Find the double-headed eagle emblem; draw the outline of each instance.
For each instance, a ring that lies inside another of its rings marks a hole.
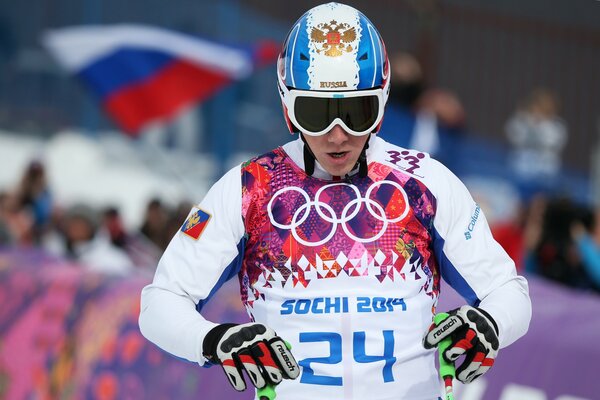
[[[186,230],[191,228],[193,227],[200,222],[200,217],[198,213],[196,212],[188,218],[188,219],[185,223],[184,229]]]
[[[349,43],[353,42],[356,38],[356,32],[355,28],[346,23],[338,23],[334,20],[330,21],[332,22],[319,24],[315,27],[313,27],[310,35],[311,41],[315,43],[316,51],[319,55],[322,53],[330,57],[336,57],[341,55],[345,52],[350,52],[353,48]]]

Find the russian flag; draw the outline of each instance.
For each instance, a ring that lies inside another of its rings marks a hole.
[[[262,42],[253,46],[240,47],[230,46],[155,27],[128,24],[109,26],[84,26],[64,28],[46,32],[42,42],[60,64],[82,79],[84,83],[96,93],[105,109],[116,121],[124,131],[133,136],[137,135],[141,128],[154,121],[167,120],[188,104],[204,100],[232,81],[242,79],[250,75],[255,68],[275,60],[277,56],[277,46],[272,42]]]
[[[211,215],[204,211],[198,208],[194,207],[191,213],[181,228],[180,231],[197,241],[211,218]]]

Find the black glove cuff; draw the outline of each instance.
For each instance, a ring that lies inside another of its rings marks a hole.
[[[478,307],[475,308],[490,320],[493,326],[497,336],[498,334],[499,336],[499,330],[497,325],[495,321],[488,312]]]
[[[227,330],[233,327],[239,325],[234,323],[226,323],[218,325],[209,331],[205,337],[203,341],[203,356],[213,363],[218,363],[219,361],[217,354],[217,346],[219,342]]]

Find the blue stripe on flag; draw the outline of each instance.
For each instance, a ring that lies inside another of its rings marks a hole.
[[[173,56],[166,54],[162,52],[137,48],[122,48],[91,64],[79,72],[80,77],[90,84],[97,94],[102,99],[124,87],[143,81],[158,72],[174,60]]]

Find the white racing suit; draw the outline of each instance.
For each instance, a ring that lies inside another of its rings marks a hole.
[[[300,138],[231,170],[213,186],[170,243],[160,261],[153,282],[142,290],[141,333],[166,351],[203,365],[202,344],[205,335],[216,323],[205,320],[200,313],[203,306],[225,281],[238,275],[242,300],[252,320],[268,325],[290,344],[303,373],[296,381],[284,380],[277,388],[278,400],[328,399],[431,400],[441,396],[441,386],[434,363],[434,351],[423,349],[422,338],[433,319],[442,277],[470,303],[487,311],[498,324],[501,348],[510,344],[526,332],[532,311],[526,281],[517,275],[514,263],[493,238],[483,213],[462,183],[448,169],[424,153],[400,148],[372,135],[367,153],[368,177],[361,178],[356,172],[341,180],[332,179],[318,164],[312,177],[303,172],[303,143]]]

